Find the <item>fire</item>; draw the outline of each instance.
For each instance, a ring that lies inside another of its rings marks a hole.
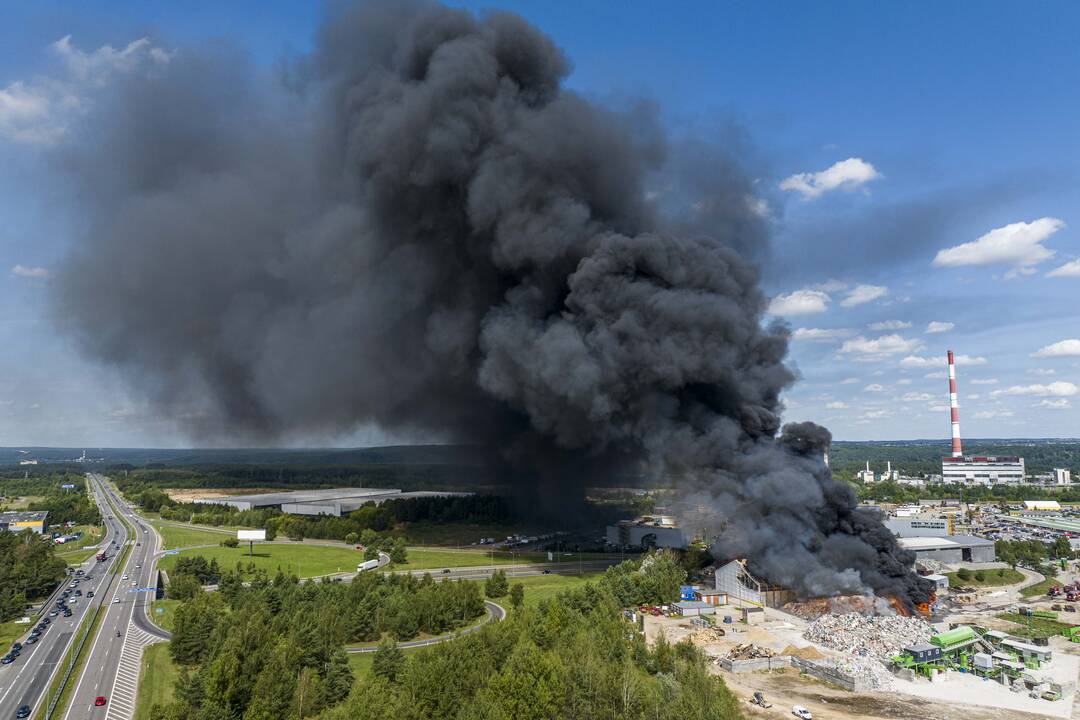
[[[899,598],[895,596],[889,596],[888,601],[897,614],[906,617],[912,614],[905,604],[901,602]]]

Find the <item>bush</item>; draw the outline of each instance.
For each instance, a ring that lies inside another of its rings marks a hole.
[[[981,582],[985,581],[986,577],[983,571],[980,570],[975,572],[974,577],[976,581]]]
[[[510,590],[508,581],[505,572],[497,569],[485,583],[485,594],[490,598],[499,598],[507,595]]]
[[[239,543],[238,539],[234,537],[230,537],[220,542],[221,547],[234,548],[238,547]]]
[[[970,581],[972,577],[972,574],[970,570],[966,568],[960,568],[956,574],[959,579],[965,581]]]

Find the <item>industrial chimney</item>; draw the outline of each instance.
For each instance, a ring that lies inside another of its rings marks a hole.
[[[962,457],[962,452],[958,416],[958,408],[956,378],[954,355],[952,350],[947,350],[951,421],[952,443],[952,457]]]

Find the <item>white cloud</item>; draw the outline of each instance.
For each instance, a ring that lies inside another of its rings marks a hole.
[[[1080,259],[1077,259],[1064,264],[1047,273],[1047,277],[1080,277]]]
[[[23,278],[43,280],[48,279],[51,275],[50,271],[44,267],[26,266],[18,264],[12,268],[11,273],[14,276]]]
[[[903,358],[900,362],[901,367],[910,368],[917,368],[943,366],[948,363],[945,357],[936,358],[910,355]],[[982,365],[987,363],[987,358],[979,356],[955,355],[954,362],[958,365]]]
[[[803,289],[786,294],[780,294],[773,298],[768,307],[768,312],[773,315],[784,316],[795,316],[820,313],[825,311],[831,299],[827,293],[815,290]]]
[[[890,410],[884,409],[878,409],[874,410],[869,410],[862,414],[862,418],[868,420],[880,419],[889,417],[893,414]]]
[[[873,361],[882,360],[892,355],[916,351],[921,347],[921,342],[917,340],[910,340],[896,334],[891,334],[872,339],[861,336],[845,341],[839,351],[840,354],[851,354],[856,361]]]
[[[932,379],[946,379],[947,375],[946,371],[942,370],[943,371],[937,371],[925,374],[923,378]]]
[[[1080,356],[1080,339],[1067,339],[1046,346],[1031,355],[1034,357],[1041,358],[1052,357],[1075,357]]]
[[[1000,390],[996,390],[991,393],[992,398],[1003,395],[1029,395],[1039,397],[1063,397],[1075,395],[1078,391],[1077,386],[1070,382],[1059,381],[1047,384],[1035,384],[1023,386],[1013,386]]]
[[[888,389],[885,386],[875,383],[867,385],[864,389],[864,391],[869,392],[873,392],[877,393],[880,392],[884,392]]]
[[[851,290],[845,299],[839,303],[844,307],[852,307],[867,303],[883,297],[888,294],[887,288],[883,286],[877,286],[864,284],[860,284]]]
[[[830,279],[825,282],[813,286],[813,289],[820,290],[829,293],[833,293],[841,291],[848,287],[847,283],[836,279]]]
[[[162,65],[168,62],[171,56],[159,48],[153,47],[147,38],[139,39],[118,50],[107,45],[87,54],[72,45],[70,35],[50,44],[50,49],[62,62],[64,70],[55,77],[37,77],[31,81],[15,81],[0,90],[0,136],[14,142],[24,144],[51,145],[63,141],[72,117],[84,111],[89,105],[89,92],[105,85],[114,75]]]
[[[771,214],[769,205],[765,199],[756,197],[748,194],[745,198],[747,206],[751,213],[763,219],[768,219]]]
[[[897,386],[898,385],[909,385],[912,383],[911,379],[907,378],[902,378],[896,381]]]
[[[850,377],[840,381],[839,385],[840,384],[844,385],[851,384],[857,384],[859,381],[859,379],[854,377]]]
[[[929,322],[925,331],[926,333],[931,334],[942,333],[950,331],[955,328],[955,324],[951,322],[946,322],[933,321]]]
[[[1035,407],[1050,409],[1069,409],[1071,406],[1070,400],[1063,398],[1054,400],[1045,399],[1040,401]]]
[[[897,320],[890,320],[881,322],[871,323],[868,327],[872,330],[880,331],[887,330],[896,330],[909,328],[912,326],[912,322]]]
[[[1025,371],[1029,374],[1040,376],[1051,376],[1056,375],[1056,370],[1052,368],[1030,368]]]
[[[834,410],[839,409],[845,409],[849,406],[845,402],[839,401],[835,401],[827,404],[825,408]]]
[[[1006,410],[983,410],[973,414],[973,419],[991,419],[1001,417],[1012,417],[1014,412]]]
[[[815,198],[825,193],[836,189],[853,190],[868,182],[882,177],[874,167],[860,158],[849,158],[838,162],[823,171],[812,173],[800,173],[789,176],[779,184],[781,190],[798,192],[807,200]]]
[[[1064,222],[1056,218],[1044,217],[1030,223],[1020,222],[993,229],[973,241],[939,251],[932,263],[935,267],[979,266],[992,265],[1009,265],[1016,268],[1015,272],[1028,273],[1033,272],[1030,267],[1054,256],[1055,252],[1040,244],[1064,226]]]
[[[946,412],[950,410],[950,406],[944,403],[940,402],[936,402],[929,405],[927,408],[930,412],[937,413],[941,413]]]
[[[817,341],[824,341],[837,339],[850,336],[853,331],[845,328],[830,329],[812,328],[798,328],[793,332],[792,336],[794,340]]]
[[[964,398],[967,400],[976,400],[981,398],[981,394],[977,393],[965,393]]]
[[[999,383],[999,380],[996,378],[988,378],[984,379],[973,379],[967,382],[973,385],[994,385]]]
[[[936,396],[927,393],[907,392],[902,398],[902,402],[930,402],[934,401]]]

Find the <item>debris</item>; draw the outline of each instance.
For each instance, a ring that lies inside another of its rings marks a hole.
[[[808,640],[842,652],[856,658],[866,657],[886,661],[900,652],[903,647],[927,641],[934,633],[930,625],[919,618],[900,616],[871,616],[854,613],[839,615],[825,615],[811,623],[802,636]]]
[[[777,654],[773,650],[750,643],[751,644],[739,644],[733,647],[726,655],[726,659],[733,660],[739,660],[762,659],[774,657]]]
[[[798,648],[793,645],[788,645],[778,654],[797,657],[806,660],[816,660],[825,657],[822,653],[812,646]]]

